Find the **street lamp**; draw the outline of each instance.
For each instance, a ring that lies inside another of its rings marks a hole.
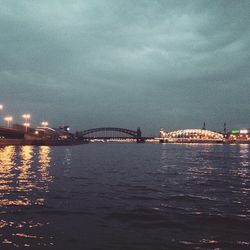
[[[23,125],[25,126],[25,130],[27,134],[27,130],[29,126],[30,128],[30,123],[25,122]]]
[[[46,121],[42,121],[44,122],[41,122],[42,127],[47,127],[49,123]]]
[[[3,119],[6,121],[7,121],[7,126],[9,129],[10,125],[10,122],[13,121],[13,117],[12,116],[8,116]]]
[[[28,114],[24,114],[21,116],[25,119],[25,123],[27,123],[29,121],[27,120],[31,118],[31,115],[27,113]]]
[[[0,111],[4,110],[3,109],[3,105],[1,103],[0,105]]]
[[[23,124],[25,127],[26,134],[27,133],[27,129],[30,125],[29,121],[28,121],[31,117],[32,116],[28,113],[23,114],[22,116],[24,119],[24,124]]]

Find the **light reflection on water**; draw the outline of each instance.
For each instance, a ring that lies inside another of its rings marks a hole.
[[[40,246],[44,249],[54,245],[58,249],[100,249],[104,250],[117,249],[134,249],[138,250],[165,249],[177,250],[182,249],[245,249],[250,246],[248,233],[250,217],[250,166],[249,145],[204,145],[192,144],[188,145],[134,144],[91,144],[86,146],[66,147],[59,148],[26,146],[0,148],[0,248],[10,249],[14,247],[35,249]]]
[[[52,180],[52,176],[49,173],[50,164],[51,160],[50,151],[51,153],[51,148],[46,146],[43,146],[39,148],[39,162],[40,166],[38,169],[38,170],[40,174],[40,181],[42,184],[41,189],[42,189],[47,192],[49,189],[49,184]]]
[[[0,176],[1,180],[0,187],[1,194],[0,192],[1,198],[5,193],[5,191],[9,192],[13,189],[11,186],[11,179],[14,175],[12,172],[13,167],[15,166],[14,160],[13,159],[15,155],[15,148],[11,146],[9,147],[7,147],[0,149]]]
[[[24,191],[32,191],[32,188],[34,188],[35,184],[33,180],[34,173],[31,167],[31,163],[32,165],[34,155],[33,154],[33,146],[24,146],[20,148],[19,156],[20,158],[20,165],[17,166],[18,174],[17,178],[18,180],[18,184],[20,184],[16,186],[17,191],[21,192]]]
[[[32,201],[27,193],[35,192],[33,190],[48,190],[48,186],[52,179],[48,171],[50,165],[51,157],[49,156],[51,151],[50,147],[44,146],[40,147],[37,152],[37,148],[33,146],[23,146],[19,148],[17,147],[9,146],[0,149],[0,176],[1,184],[0,189],[1,195],[0,206],[16,205],[20,206],[21,205],[25,206],[30,205],[36,204],[36,202]],[[19,199],[13,199],[12,191],[14,193],[19,192]],[[36,154],[37,154],[38,152],[38,160]],[[39,203],[41,200],[39,196]]]
[[[191,214],[201,219],[204,217],[213,218],[216,220],[221,220],[226,217],[229,224],[232,219],[232,227],[236,217],[246,220],[243,222],[248,222],[250,218],[250,206],[249,202],[250,186],[250,165],[249,144],[235,145],[191,145],[163,145],[161,155],[161,165],[162,171],[166,174],[172,173],[173,177],[165,180],[165,186],[172,188],[172,194],[162,206],[169,209],[179,210],[182,214]],[[201,238],[197,241],[193,241],[187,235],[185,240],[180,240],[181,245],[188,245],[192,249],[205,249],[201,245],[215,244],[214,249],[225,249],[217,247],[221,245],[215,234],[209,238]],[[250,241],[242,241],[238,240],[235,249],[239,249],[250,246]],[[178,150],[184,147],[186,148],[183,155],[183,150]],[[177,149],[177,153],[173,152]],[[231,242],[232,245],[236,243]]]
[[[26,231],[32,228],[38,228],[40,229],[48,223],[35,220],[19,220],[26,213],[25,207],[44,206],[45,198],[45,193],[49,190],[49,185],[52,181],[52,178],[49,173],[51,159],[50,154],[52,148],[45,146],[40,147],[28,146],[17,147],[11,146],[0,148],[0,212],[1,216],[0,225],[1,230],[11,230],[12,234],[7,237],[0,233],[0,241],[4,246],[21,247],[27,247],[32,246],[29,241],[36,239],[37,243],[36,245],[41,245],[54,244],[52,243],[43,243],[44,238],[43,236],[27,234]],[[47,238],[46,241],[50,241]]]

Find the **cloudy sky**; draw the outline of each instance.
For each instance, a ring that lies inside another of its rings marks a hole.
[[[16,122],[21,122],[21,113],[31,112],[33,125],[37,125],[42,120],[46,119],[54,126],[65,124],[71,125],[74,130],[105,126],[111,126],[135,129],[140,125],[145,134],[155,134],[162,127],[168,130],[179,128],[200,128],[205,120],[208,129],[222,130],[223,122],[227,121],[228,127],[250,127],[250,0],[244,0],[128,0],[21,0],[0,0],[0,103],[5,104],[4,115],[12,114]]]

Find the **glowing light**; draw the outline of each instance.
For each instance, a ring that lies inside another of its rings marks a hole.
[[[25,122],[26,123],[23,123],[27,125],[23,125],[26,127],[26,133],[27,131],[27,127],[29,127],[30,125],[28,122],[28,121],[31,117],[31,115],[27,113],[25,114],[23,114],[22,117],[24,118]],[[28,124],[29,124],[29,125],[28,126]]]
[[[49,170],[51,158],[50,156],[51,148],[47,146],[43,146],[39,147],[39,166],[38,170],[40,174],[40,179],[43,184],[42,183],[42,188],[43,190],[47,190],[49,189],[49,185],[48,185],[53,179],[51,175],[49,175]],[[41,197],[37,199],[36,203],[43,206],[45,199]]]
[[[247,129],[243,129],[239,131],[241,132],[239,133],[244,134],[248,134],[248,130]]]
[[[10,116],[3,118],[7,121],[12,121],[14,119]]]
[[[31,165],[33,161],[33,156],[34,152],[32,151],[35,149],[31,146],[22,146],[20,149],[21,164],[17,167],[19,173],[17,177],[19,181],[19,185],[15,189],[19,192],[25,192],[31,190],[35,185],[34,181],[32,181],[32,176]]]
[[[31,115],[29,114],[24,114],[21,116],[25,119],[30,119]]]
[[[0,171],[1,179],[0,188],[2,191],[5,190],[10,191],[14,189],[12,183],[12,166],[14,165],[15,147],[11,146],[6,146],[8,147],[1,148],[0,151]],[[0,207],[1,205],[1,199],[0,201]]]
[[[47,127],[49,124],[47,121],[43,121],[41,124],[43,127]]]
[[[9,127],[11,121],[13,121],[13,117],[12,116],[8,116],[3,119],[6,121],[7,121],[7,126]]]
[[[235,129],[231,131],[232,134],[236,134],[240,133],[240,130],[236,129]]]
[[[50,155],[51,149],[50,147],[44,146],[39,147],[39,154],[37,154],[37,149],[32,146],[22,146],[17,148],[13,146],[8,146],[0,148],[0,177],[1,175],[0,188],[1,192],[0,207],[7,206],[19,206],[44,205],[45,201],[45,197],[43,197],[42,192],[47,192],[49,189],[49,183],[53,181],[53,179],[49,172],[51,157]],[[36,199],[29,199],[30,195],[35,190],[40,190],[39,195]],[[0,229],[6,226],[6,222],[0,219]],[[32,168],[32,163],[37,163],[38,168]],[[17,198],[12,195],[12,191],[17,192]],[[26,238],[26,235],[15,235],[22,237]],[[29,226],[35,227],[35,225],[31,225]],[[33,238],[29,237],[27,234],[27,238]],[[18,233],[23,233],[19,231]],[[23,225],[20,225],[19,228]]]
[[[30,123],[25,122],[23,125],[25,126],[25,127],[26,133],[29,126],[30,128]]]
[[[4,105],[0,104],[0,110],[3,110],[3,106]]]
[[[32,235],[31,235],[20,233],[15,233],[17,234],[13,234],[13,235],[23,238],[35,238],[35,239],[39,237]]]
[[[216,140],[223,140],[223,135],[219,133],[207,130],[195,129],[183,129],[185,130],[180,130],[169,132],[164,135],[165,138],[172,139],[176,139],[177,141],[188,140],[193,140],[197,141],[204,140],[211,140],[209,141]]]

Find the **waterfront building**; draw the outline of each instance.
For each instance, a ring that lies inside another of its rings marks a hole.
[[[179,143],[209,143],[211,142],[220,143],[224,141],[224,137],[223,134],[209,130],[203,129],[185,129],[167,132],[162,129],[160,131],[160,141],[163,142],[167,142],[172,143],[170,142]]]
[[[227,141],[227,142],[232,143],[250,143],[250,128],[246,129],[234,129],[230,132],[228,133],[226,137]]]

